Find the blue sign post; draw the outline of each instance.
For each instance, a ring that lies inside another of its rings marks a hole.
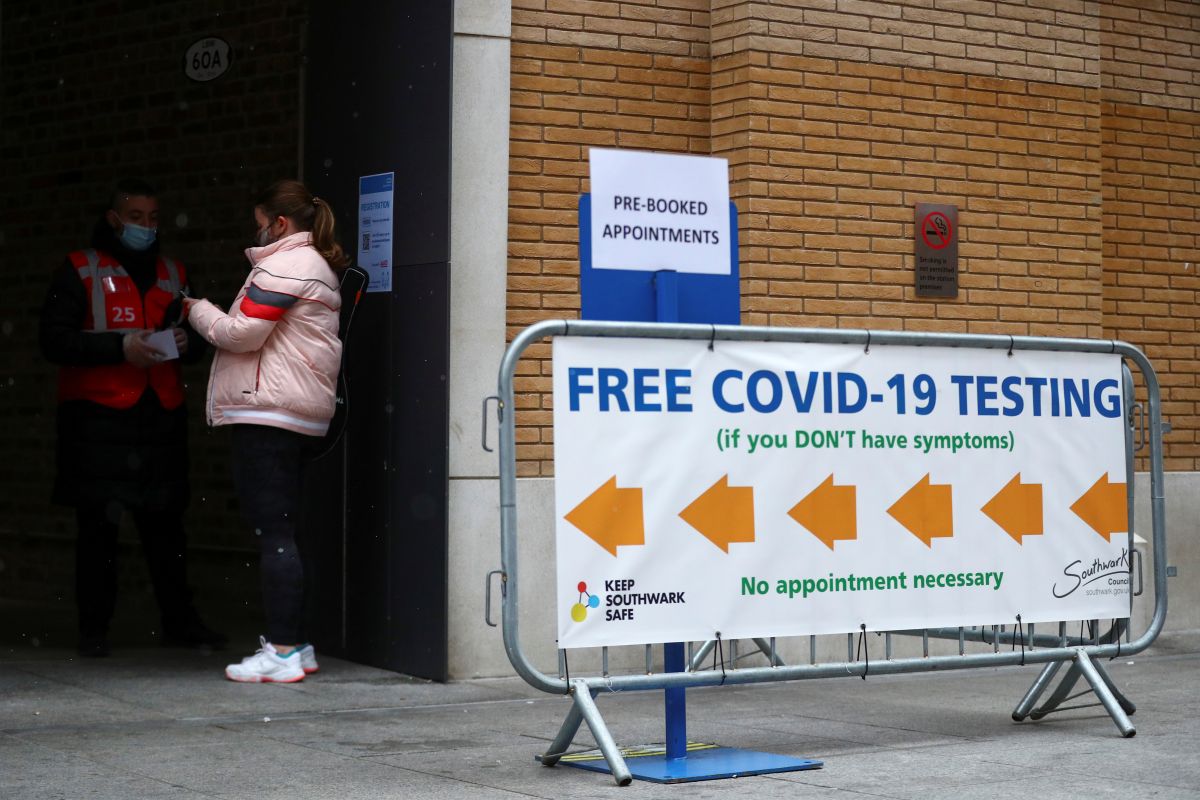
[[[645,270],[595,269],[592,263],[591,196],[586,194],[580,196],[579,217],[581,318],[591,320],[670,322],[740,325],[740,276],[738,266],[737,207],[730,201],[730,271],[726,274],[707,274],[672,270],[649,271]],[[682,688],[664,689],[665,754],[626,757],[627,765],[633,776],[662,784],[819,768],[823,762],[773,754],[702,745],[689,759],[686,720],[686,689]],[[664,671],[683,672],[687,669],[685,645],[678,642],[664,644]],[[594,771],[608,771],[605,761],[560,762]]]
[[[593,268],[592,260],[591,224],[591,196],[586,193],[580,197],[579,216],[581,318],[592,320],[680,322],[740,325],[740,279],[738,265],[737,210],[733,203],[729,203],[731,268],[728,274],[687,273],[685,264],[677,271],[668,270],[654,271]],[[660,310],[669,315],[660,316]]]

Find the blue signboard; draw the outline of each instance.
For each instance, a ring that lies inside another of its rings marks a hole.
[[[718,275],[685,272],[687,265],[681,264],[679,271],[650,271],[593,268],[591,238],[591,198],[588,193],[580,196],[579,219],[581,318],[591,320],[683,322],[740,325],[740,287],[738,261],[737,211],[733,202],[729,203],[731,267],[729,274]]]

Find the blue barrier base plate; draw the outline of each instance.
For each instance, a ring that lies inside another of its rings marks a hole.
[[[823,767],[822,761],[748,750],[715,746],[689,742],[687,757],[667,760],[663,746],[621,750],[633,778],[659,783],[678,783],[815,769]],[[558,764],[603,773],[610,773],[608,765],[598,750],[563,757]]]

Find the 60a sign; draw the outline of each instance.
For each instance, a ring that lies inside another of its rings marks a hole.
[[[193,43],[187,50],[184,60],[184,70],[187,77],[195,81],[204,82],[213,80],[228,71],[232,58],[232,52],[229,44],[222,39],[215,37],[207,37]]]

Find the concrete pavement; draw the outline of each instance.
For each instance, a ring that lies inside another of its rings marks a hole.
[[[1200,788],[1200,631],[1164,636],[1150,652],[1108,663],[1114,680],[1137,705],[1137,737],[1123,740],[1103,710],[1096,707],[1054,715],[1038,723],[1012,723],[1010,711],[1038,672],[1035,667],[689,690],[689,737],[694,740],[820,759],[822,770],[668,786],[636,781],[626,789],[615,786],[610,777],[562,766],[550,770],[535,763],[568,711],[568,700],[536,693],[517,678],[435,684],[324,657],[320,673],[291,686],[240,685],[223,680],[220,672],[233,653],[202,654],[157,648],[119,649],[112,658],[80,661],[68,649],[7,645],[0,654],[0,798],[11,800],[62,798],[221,798],[355,800],[362,798],[583,798],[606,797],[925,798],[1198,798]],[[619,745],[633,745],[663,740],[661,692],[601,695],[598,704]],[[577,750],[594,746],[585,725],[575,743]]]

